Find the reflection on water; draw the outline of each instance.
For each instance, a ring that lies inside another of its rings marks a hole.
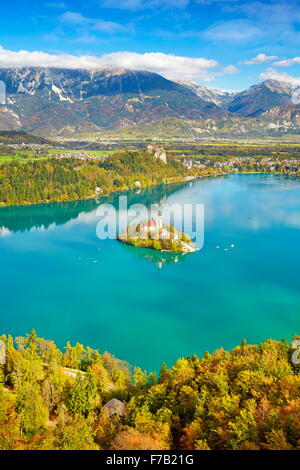
[[[198,182],[155,187],[136,193],[132,191],[126,194],[129,198],[128,205],[142,203],[148,206],[167,200],[168,204],[200,203],[205,205],[205,244],[202,250],[186,256],[131,247],[113,240],[100,240],[96,235],[98,200],[90,200],[66,203],[0,209],[0,299],[1,303],[0,332],[20,336],[35,328],[42,337],[55,340],[62,349],[67,340],[88,345],[103,352],[107,350],[119,357],[149,370],[158,369],[164,360],[169,366],[179,357],[187,356],[220,347],[231,348],[246,338],[249,343],[257,343],[271,337],[275,339],[288,338],[299,333],[300,289],[299,271],[300,255],[299,235],[300,221],[300,181],[283,177],[260,175],[236,175],[227,177],[202,179]],[[99,202],[110,203],[118,209],[118,193],[106,198],[101,198]],[[232,243],[236,247],[224,252]]]
[[[162,252],[151,249],[143,248],[136,248],[132,246],[120,242],[120,244],[123,248],[125,250],[133,256],[138,257],[136,258],[144,259],[155,264],[158,269],[162,269],[164,265],[168,265],[176,263],[183,263],[187,255],[180,253],[176,253]]]
[[[0,236],[6,236],[11,232],[22,232],[34,229],[47,229],[53,225],[58,226],[62,225],[80,218],[84,219],[83,214],[88,213],[92,214],[89,220],[97,218],[96,211],[100,204],[110,204],[117,209],[119,205],[119,196],[124,194],[127,196],[128,206],[138,203],[142,203],[148,208],[151,204],[155,204],[166,199],[167,196],[175,192],[185,184],[176,182],[175,184],[163,185],[147,188],[138,192],[133,191],[114,193],[107,197],[99,199],[93,199],[77,201],[45,204],[26,206],[16,206],[0,208]]]
[[[163,203],[168,199],[168,203],[178,202],[182,203],[196,202],[205,204],[205,217],[207,222],[220,217],[220,212],[231,218],[231,224],[240,226],[244,224],[243,213],[248,213],[249,225],[245,228],[256,228],[271,225],[276,219],[287,226],[300,227],[300,214],[298,209],[299,197],[299,179],[283,176],[261,175],[235,175],[226,177],[204,178],[199,182],[189,183],[177,183],[152,187],[137,191],[130,191],[123,193],[115,193],[105,198],[27,206],[13,206],[0,209],[0,236],[7,236],[12,232],[24,232],[33,229],[39,229],[46,230],[54,226],[62,226],[72,221],[76,222],[96,221],[97,217],[96,212],[100,204],[110,204],[118,210],[120,195],[127,195],[128,206],[139,203],[143,204],[148,208],[153,204]],[[288,207],[282,207],[282,191],[289,191]],[[272,198],[268,199],[265,194],[272,190]],[[246,208],[244,196],[247,191]],[[218,205],[218,213],[216,213],[216,201]],[[90,214],[89,218],[83,214]]]
[[[97,204],[95,200],[77,201],[73,202],[53,203],[28,206],[15,206],[3,208],[0,209],[0,227],[5,228],[12,232],[24,232],[33,229],[47,229],[52,225],[60,226],[65,224],[71,220],[77,219],[80,213],[96,210]]]

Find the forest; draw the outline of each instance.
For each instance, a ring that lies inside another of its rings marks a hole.
[[[158,160],[154,160],[152,154],[146,151],[134,152],[116,152],[116,153],[107,160],[81,160],[73,158],[52,158],[44,160],[27,162],[26,164],[16,161],[0,165],[0,205],[6,206],[77,200],[91,197],[95,197],[95,188],[99,187],[102,195],[106,195],[114,191],[131,189],[135,187],[134,183],[138,179],[142,186],[148,186],[182,178],[185,172],[184,166],[176,158],[170,158],[167,165]]]
[[[185,159],[169,152],[167,164],[153,158],[153,154],[145,150],[131,151],[118,151],[107,157],[96,159],[68,157],[57,157],[27,160],[28,161],[16,160],[0,164],[0,206],[26,205],[53,202],[72,201],[102,196],[106,196],[115,191],[123,191],[136,188],[135,183],[139,180],[139,187],[145,187],[158,184],[182,181],[191,177],[207,176],[240,172],[258,172],[288,174],[287,165],[297,165],[298,171],[292,171],[293,176],[300,176],[300,161],[296,160],[291,156],[287,158],[280,156],[272,158],[250,157],[229,158],[224,156],[195,155],[191,157],[192,167],[188,167],[185,163]],[[99,188],[96,195],[95,188]]]
[[[298,371],[291,363],[291,347],[287,341],[268,340],[258,345],[251,345],[244,341],[229,352],[219,348],[212,354],[205,352],[201,358],[195,355],[177,360],[171,369],[163,363],[158,374],[145,372],[140,368],[133,368],[106,352],[102,353],[77,343],[73,347],[68,341],[63,353],[53,341],[40,338],[34,330],[25,337],[1,336],[0,347],[0,450],[166,450],[170,449],[191,450],[285,450],[300,449],[300,377]]]

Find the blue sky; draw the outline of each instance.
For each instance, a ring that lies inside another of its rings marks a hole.
[[[194,81],[212,87],[237,90],[245,88],[266,78],[275,78],[300,85],[300,0],[287,2],[280,0],[259,1],[219,0],[100,0],[30,1],[14,0],[14,2],[2,2],[0,24],[0,66],[16,66],[33,65],[80,67],[124,67],[134,69],[146,69],[160,73],[169,78]]]

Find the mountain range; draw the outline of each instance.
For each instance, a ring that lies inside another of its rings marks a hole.
[[[102,133],[112,130],[151,125],[170,119],[176,124],[176,136],[181,123],[193,130],[192,135],[210,135],[222,133],[230,135],[269,134],[300,133],[300,107],[297,103],[297,89],[290,84],[268,79],[241,92],[229,92],[206,87],[193,83],[169,80],[156,73],[144,71],[132,71],[121,69],[89,70],[29,67],[27,68],[0,68],[0,78],[6,85],[7,98],[6,104],[0,106],[0,129],[13,130],[21,130],[48,137],[70,136],[80,133]]]

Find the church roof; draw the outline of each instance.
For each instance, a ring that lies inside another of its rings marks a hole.
[[[152,220],[148,220],[147,225],[148,227],[152,227],[156,226],[156,225],[155,221],[151,219]]]

